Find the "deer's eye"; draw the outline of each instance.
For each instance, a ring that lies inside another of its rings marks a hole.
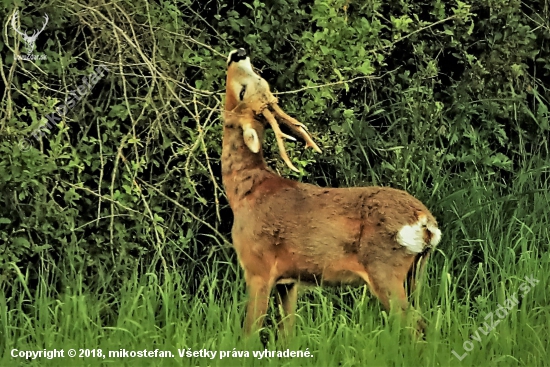
[[[246,90],[246,85],[243,85],[239,95],[240,100],[241,102],[244,98],[244,97]]]

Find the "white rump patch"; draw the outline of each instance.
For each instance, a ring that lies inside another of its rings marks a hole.
[[[243,130],[243,135],[244,141],[248,148],[254,153],[258,153],[261,147],[261,144],[258,136],[256,130],[250,127],[244,127]]]
[[[439,242],[441,238],[441,231],[436,227],[427,223],[427,218],[425,215],[421,215],[418,221],[411,225],[405,225],[397,232],[397,242],[401,245],[407,248],[408,251],[412,253],[421,253],[428,244],[424,239],[424,234],[427,229],[431,234],[431,239],[429,245],[434,248]]]
[[[426,229],[432,233],[432,235],[430,243],[431,246],[434,247],[440,242],[442,234],[439,228],[435,227],[431,225],[428,225]]]

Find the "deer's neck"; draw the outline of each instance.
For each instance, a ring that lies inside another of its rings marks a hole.
[[[246,145],[244,141],[242,131],[238,126],[226,125],[224,129],[222,151],[222,178],[231,208],[235,209],[240,201],[253,192],[256,187],[266,179],[275,175],[268,168],[263,158],[262,149],[257,153],[253,153]],[[263,132],[257,132],[261,141],[263,141]]]

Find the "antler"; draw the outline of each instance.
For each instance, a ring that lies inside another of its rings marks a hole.
[[[305,140],[306,144],[306,148],[310,147],[319,153],[323,153],[310,136],[305,125],[301,123],[287,114],[278,106],[276,98],[273,98],[271,102],[266,105],[266,108],[262,109],[260,113],[264,116],[274,131],[280,153],[282,158],[289,168],[299,173],[299,170],[293,165],[288,156],[285,148],[283,138],[286,138],[293,141],[297,140],[289,135],[282,133],[276,118],[277,118],[294,132]],[[273,113],[271,112],[269,108],[273,108]]]
[[[45,28],[49,20],[49,18],[47,14],[46,13],[44,17],[45,21],[42,27],[39,31],[33,33],[33,37],[36,38]]]
[[[282,158],[289,168],[299,173],[299,170],[293,165],[288,156],[285,148],[283,138],[286,138],[293,141],[297,140],[293,137],[285,134],[281,131],[279,126],[275,118],[269,109],[265,108],[262,112],[262,114],[266,119],[271,126],[274,132],[280,152]]]
[[[276,102],[271,104],[270,104],[277,116],[290,128],[304,139],[306,143],[306,148],[310,147],[319,153],[323,153],[314,141],[313,141],[311,137],[307,131],[307,127],[303,124],[298,121],[287,114],[280,108]]]
[[[28,36],[25,34],[27,33],[23,33],[21,30],[17,29],[16,21],[17,21],[18,14],[18,10],[16,10],[12,18],[12,27],[16,32],[17,33],[24,37]]]

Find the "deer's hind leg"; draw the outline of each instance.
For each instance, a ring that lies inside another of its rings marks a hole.
[[[403,322],[406,320],[408,306],[409,306],[405,289],[405,281],[414,260],[414,255],[406,255],[401,258],[396,263],[395,259],[384,262],[379,260],[365,264],[366,273],[361,274],[363,278],[367,283],[371,291],[381,302],[388,312],[395,311],[399,314]],[[424,325],[419,321],[416,327],[418,333],[423,333]]]
[[[420,291],[422,284],[424,279],[426,266],[431,254],[431,251],[427,251],[423,254],[416,255],[416,256],[410,271],[409,271],[407,280],[408,286],[408,294],[411,295],[416,291]]]
[[[376,262],[365,265],[366,273],[363,277],[369,286],[371,291],[381,302],[388,312],[391,310],[392,306],[399,312],[406,310],[408,305],[404,284],[407,273],[402,274],[402,272],[390,265],[379,262]]]

